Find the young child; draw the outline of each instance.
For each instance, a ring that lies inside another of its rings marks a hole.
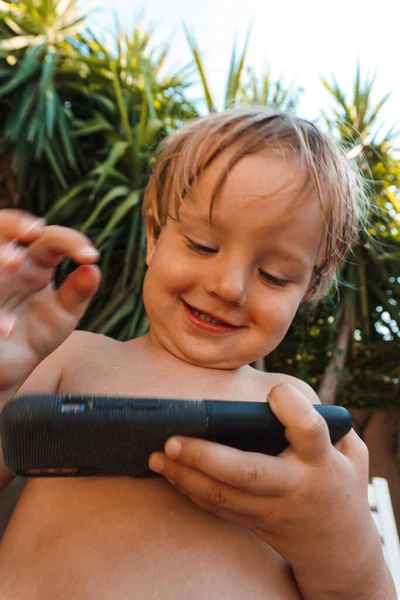
[[[164,450],[149,457],[149,467],[165,477],[145,479],[121,478],[28,479],[4,534],[0,548],[0,599],[5,600],[197,599],[264,600],[394,600],[396,595],[367,502],[368,450],[353,430],[332,447],[325,422],[311,405],[320,401],[306,383],[285,375],[258,372],[248,365],[276,348],[285,335],[301,302],[316,302],[331,287],[337,265],[351,246],[365,201],[358,178],[342,150],[307,121],[260,107],[228,111],[195,120],[165,142],[147,189],[143,208],[148,229],[147,269],[143,294],[151,329],[146,336],[125,342],[81,331],[73,331],[99,284],[98,254],[86,237],[74,230],[47,225],[18,210],[2,210],[0,217],[0,406],[18,392],[105,394],[268,402],[285,429],[290,446],[278,457],[246,452],[202,440],[182,437],[169,439]],[[52,286],[53,270],[67,256],[81,264],[56,291]],[[2,487],[12,478],[2,462]]]

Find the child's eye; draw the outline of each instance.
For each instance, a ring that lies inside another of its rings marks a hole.
[[[279,279],[261,270],[259,270],[260,273],[263,279],[274,285],[281,287],[285,287],[285,285],[289,282],[286,280]]]
[[[214,248],[210,248],[206,246],[197,243],[185,236],[186,242],[185,242],[188,247],[195,252],[205,255],[210,254],[214,254],[218,252],[218,250]],[[261,274],[262,278],[276,286],[283,287],[289,282],[286,280],[279,279],[273,276],[266,272],[259,270],[260,274]]]
[[[186,237],[186,245],[192,250],[198,253],[203,254],[217,253],[217,249],[211,248],[201,245]]]

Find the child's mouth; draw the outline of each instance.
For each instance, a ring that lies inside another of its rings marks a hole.
[[[228,325],[227,323],[216,319],[205,313],[203,313],[192,307],[188,305],[189,309],[197,316],[201,319],[208,322],[218,324],[224,325]]]
[[[232,330],[239,329],[239,327],[232,325],[221,320],[215,318],[208,314],[198,310],[188,304],[182,300],[185,310],[191,322],[198,327],[211,333],[224,333]]]

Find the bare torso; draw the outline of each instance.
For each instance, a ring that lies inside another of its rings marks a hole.
[[[275,551],[246,529],[223,520],[198,507],[176,490],[163,478],[140,479],[128,478],[77,478],[73,479],[36,479],[28,481],[13,513],[0,546],[0,600],[103,600],[149,600],[153,599],[196,600],[224,599],[237,600],[299,600],[300,596],[289,566]],[[248,368],[238,372],[216,372],[160,357],[156,364],[151,362],[141,341],[122,343],[89,334],[79,351],[72,355],[60,386],[59,392],[98,394],[158,396],[162,397],[257,401],[264,402],[269,390],[279,381]]]

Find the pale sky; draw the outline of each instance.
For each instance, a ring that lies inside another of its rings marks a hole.
[[[259,74],[269,63],[274,78],[284,75],[286,82],[294,81],[304,89],[299,110],[300,116],[311,119],[317,117],[319,109],[331,107],[332,101],[320,82],[321,75],[328,79],[333,73],[343,89],[350,92],[359,59],[363,74],[377,72],[374,101],[378,100],[388,92],[392,93],[383,114],[388,128],[394,125],[400,130],[400,59],[399,40],[400,0],[385,0],[381,2],[366,0],[336,0],[332,2],[321,0],[283,0],[279,1],[259,0],[185,0],[148,0],[142,3],[130,0],[97,0],[96,4],[104,8],[90,19],[102,31],[113,24],[112,12],[114,8],[124,29],[130,31],[135,15],[144,6],[144,22],[155,22],[157,39],[171,41],[171,56],[175,64],[183,65],[191,61],[191,56],[181,26],[182,19],[191,27],[196,36],[203,54],[212,89],[217,100],[222,98],[228,69],[234,34],[238,36],[239,48],[243,45],[248,25],[252,22],[253,26],[247,61]],[[94,4],[92,0],[80,0],[84,9]]]

